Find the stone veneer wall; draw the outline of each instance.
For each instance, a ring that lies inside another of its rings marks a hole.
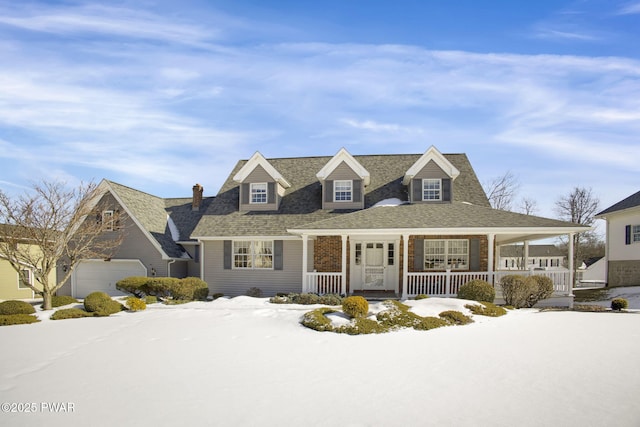
[[[623,261],[609,261],[608,266],[608,286],[612,287],[640,285],[640,261],[636,260],[627,260]]]

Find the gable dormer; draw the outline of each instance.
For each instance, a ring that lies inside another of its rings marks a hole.
[[[280,201],[284,194],[285,190],[292,185],[264,158],[261,153],[256,152],[238,172],[232,179],[240,185],[240,198],[239,209],[242,211],[269,211],[278,210]]]
[[[434,203],[451,202],[453,199],[453,182],[460,173],[433,145],[408,169],[403,180],[403,184],[409,187],[408,192],[411,203]]]
[[[370,181],[370,173],[345,149],[341,147],[340,151],[315,175],[322,184],[322,203],[323,209],[364,209],[364,190]]]

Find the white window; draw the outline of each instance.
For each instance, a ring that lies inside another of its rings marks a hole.
[[[453,240],[438,240],[426,239],[424,243],[425,270],[444,270],[448,269],[457,270],[467,270],[469,265],[469,241],[465,239]]]
[[[273,269],[273,241],[233,241],[233,266],[237,269]]]
[[[250,203],[255,204],[266,204],[268,199],[267,194],[267,183],[250,183],[250,190],[251,194],[250,199]]]
[[[632,232],[631,230],[632,235],[631,238],[631,242],[634,243],[640,242],[640,225],[636,225],[632,226]]]
[[[112,210],[105,210],[102,214],[102,225],[104,230],[109,231],[113,231],[114,229],[114,211]]]
[[[423,179],[422,182],[423,197],[423,201],[438,201],[442,200],[442,183],[441,179]]]
[[[32,277],[31,270],[27,269],[23,269],[22,271],[21,269],[21,273],[19,276],[19,282],[18,287],[21,289],[29,288],[29,284],[32,284]],[[27,278],[27,279],[26,283],[22,278],[23,276]]]
[[[340,202],[344,201],[347,202],[352,202],[352,196],[353,182],[350,180],[335,180],[334,183],[334,202]]]

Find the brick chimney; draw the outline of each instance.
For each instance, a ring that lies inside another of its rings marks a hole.
[[[192,210],[197,212],[200,208],[202,203],[203,195],[203,187],[199,184],[195,184],[193,187],[193,191]]]

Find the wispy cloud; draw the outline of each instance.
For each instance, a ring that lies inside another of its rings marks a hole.
[[[578,41],[596,41],[602,38],[591,34],[583,32],[561,30],[550,28],[538,28],[535,33],[535,37],[545,39],[575,40]]]
[[[632,2],[634,3],[629,3],[624,6],[618,10],[618,14],[621,15],[636,14],[640,14],[640,2]]]

